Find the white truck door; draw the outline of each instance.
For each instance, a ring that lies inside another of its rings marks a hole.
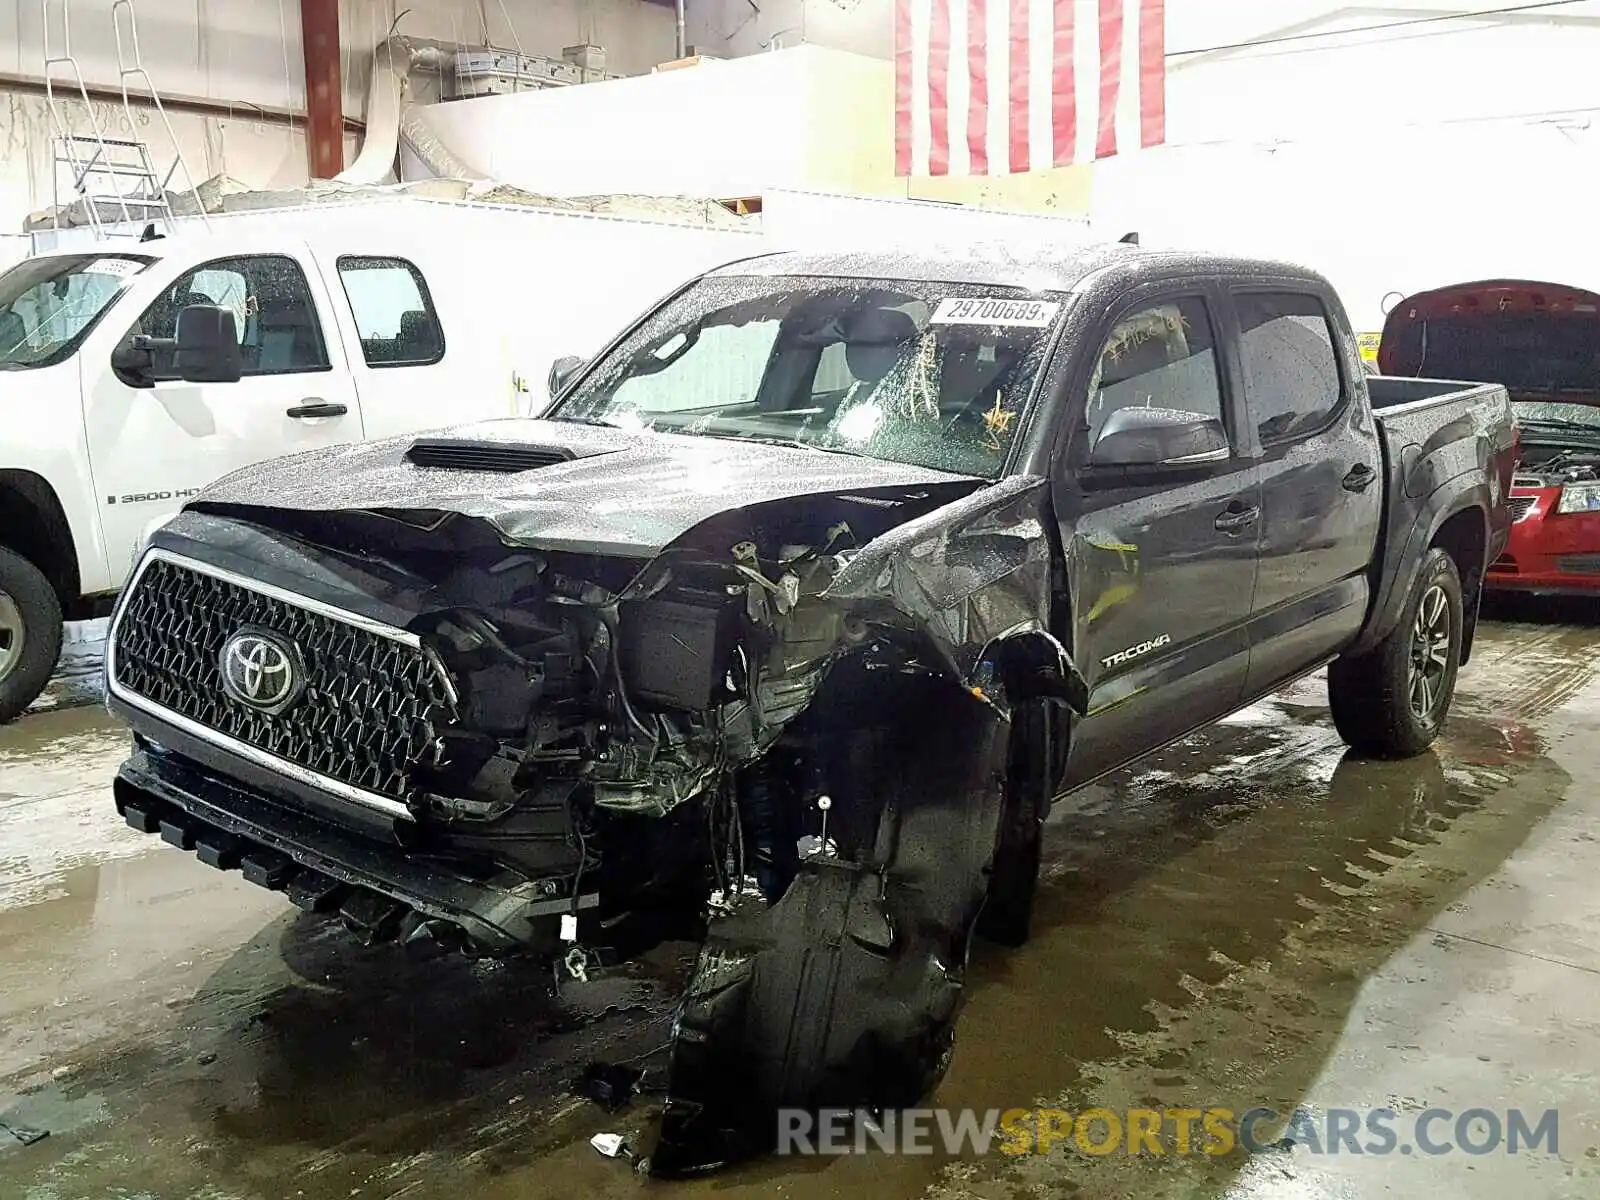
[[[243,379],[231,384],[190,384],[177,379],[170,352],[156,351],[151,383],[120,374],[106,358],[85,361],[86,430],[108,555],[114,575],[127,572],[142,533],[156,517],[174,512],[201,488],[236,469],[303,450],[359,441],[364,437],[360,407],[326,289],[298,254],[265,251],[211,259],[180,274],[123,334],[173,338],[179,310],[191,304],[217,304],[234,309],[244,362]]]
[[[363,422],[367,437],[373,440],[487,418],[514,415],[509,400],[509,378],[493,389],[482,377],[484,364],[476,362],[465,321],[471,314],[459,317],[448,341],[427,276],[412,259],[397,255],[363,253],[316,256],[332,301],[332,312],[350,350],[350,366],[362,403]]]

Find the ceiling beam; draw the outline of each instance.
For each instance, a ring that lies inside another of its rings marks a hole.
[[[343,108],[338,0],[300,0],[307,115],[306,132],[309,172],[311,179],[331,179],[344,170]]]

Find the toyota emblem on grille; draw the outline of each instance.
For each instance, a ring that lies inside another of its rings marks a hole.
[[[283,710],[298,694],[305,678],[297,649],[293,643],[271,631],[246,628],[234,633],[223,645],[219,658],[219,668],[224,689],[233,700],[271,714]]]

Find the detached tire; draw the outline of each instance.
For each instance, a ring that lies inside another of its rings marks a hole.
[[[681,1178],[781,1147],[779,1112],[835,1109],[899,1109],[914,1105],[938,1084],[951,1060],[971,937],[985,898],[1006,760],[1006,725],[964,692],[939,682],[934,702],[917,710],[939,734],[900,739],[875,770],[886,782],[882,805],[872,804],[860,839],[843,839],[838,858],[805,860],[781,899],[713,920],[674,1026],[667,1105],[649,1169],[656,1178]]]
[[[61,603],[49,581],[32,563],[9,550],[0,547],[0,725],[16,718],[41,694],[54,669],[60,653],[63,635]]]
[[[1460,660],[1464,608],[1461,582],[1454,560],[1441,548],[1429,550],[1396,628],[1380,644],[1365,654],[1334,660],[1328,671],[1329,703],[1334,722],[1344,741],[1361,754],[1381,758],[1408,758],[1422,753],[1435,741],[1450,709]]]
[[[1011,727],[1004,801],[986,902],[978,921],[977,934],[988,942],[1011,948],[1021,947],[1029,940],[1041,861],[1042,835],[1053,792],[1053,715],[1047,702],[1037,701],[1016,707]]]

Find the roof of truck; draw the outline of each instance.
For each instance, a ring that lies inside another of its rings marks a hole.
[[[1100,269],[1125,265],[1134,275],[1142,265],[1163,276],[1187,270],[1196,274],[1265,275],[1323,282],[1321,275],[1305,267],[1282,262],[1192,251],[1147,249],[1124,243],[1058,245],[1009,242],[936,249],[889,249],[869,251],[782,251],[738,260],[708,273],[709,277],[757,276],[817,276],[1025,287],[1035,291],[1070,291]]]

